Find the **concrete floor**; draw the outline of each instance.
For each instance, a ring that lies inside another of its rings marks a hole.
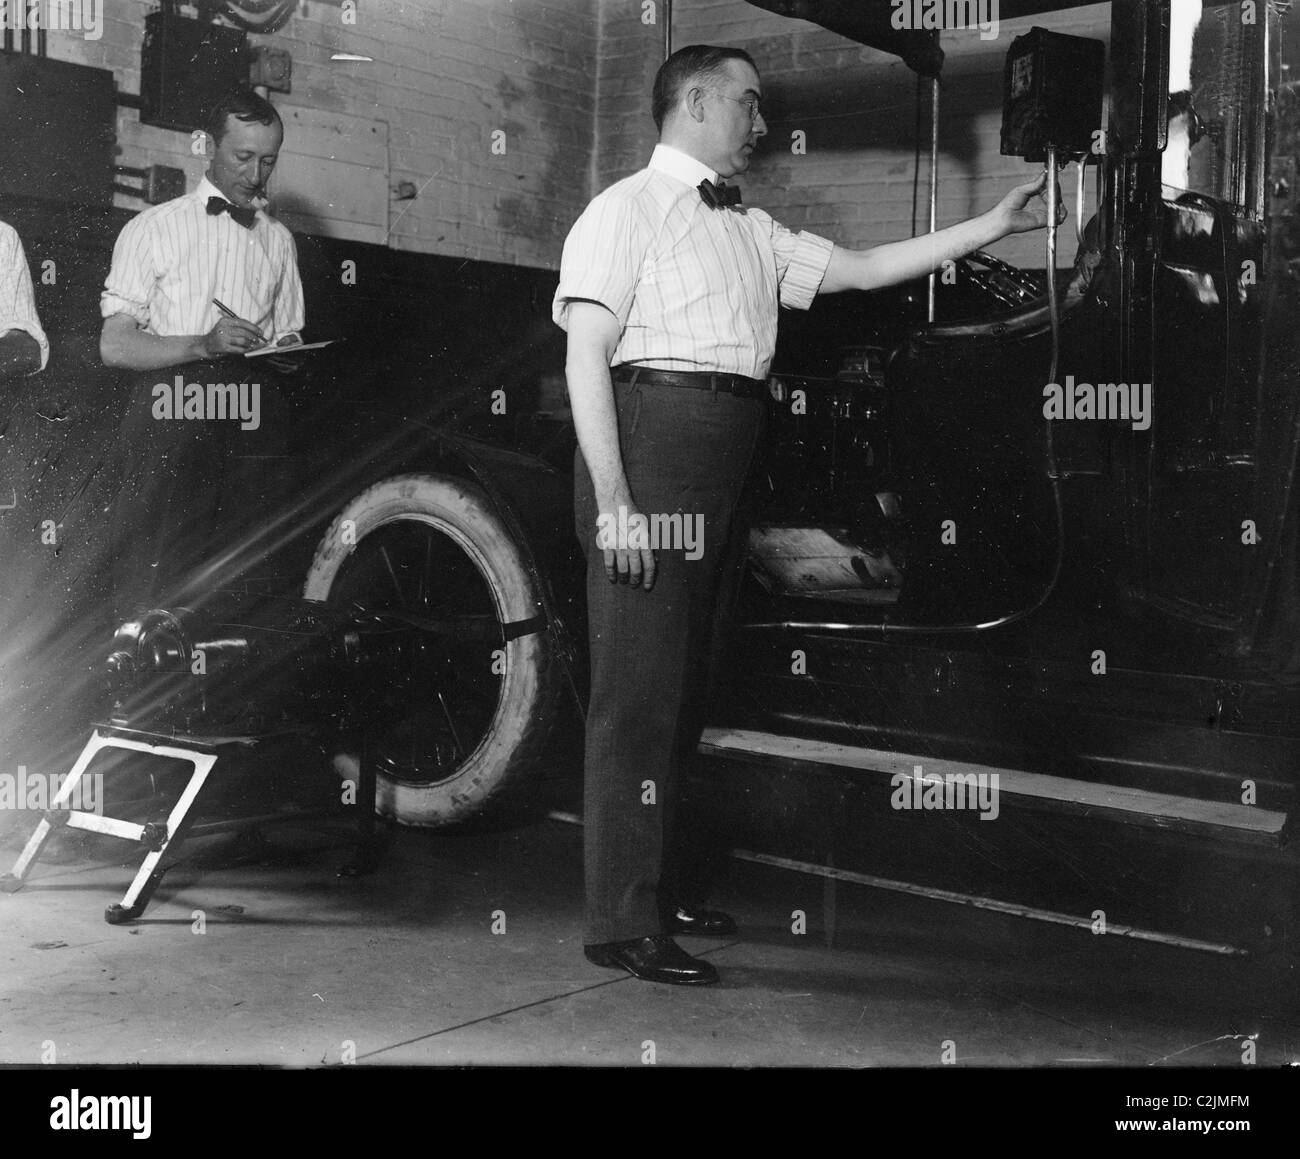
[[[1257,1063],[1268,1067],[1300,1060],[1300,1022],[1280,1013],[1255,972],[1239,961],[1086,933],[854,886],[827,887],[820,879],[735,861],[714,900],[737,914],[743,929],[736,940],[682,939],[719,966],[722,984],[703,988],[658,987],[588,964],[581,952],[581,832],[574,826],[551,821],[504,834],[453,838],[401,831],[378,874],[365,879],[338,879],[344,829],[268,828],[271,849],[242,855],[229,836],[191,842],[138,923],[114,928],[101,920],[105,905],[120,898],[135,863],[100,844],[91,860],[37,867],[24,891],[0,898],[0,1062],[35,1065],[54,1042],[57,1063],[225,1063],[299,1066],[338,1063],[350,1052],[358,1064],[641,1064],[651,1048],[658,1065],[937,1066],[946,1058],[971,1066],[1240,1064],[1243,1036],[1257,1036]],[[8,868],[20,837],[10,830],[0,850]],[[807,913],[808,933],[790,932],[794,910]],[[504,933],[492,933],[495,911],[504,913]],[[194,932],[200,909],[207,931]]]

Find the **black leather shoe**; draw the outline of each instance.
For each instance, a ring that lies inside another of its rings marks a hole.
[[[698,985],[716,983],[720,976],[711,964],[688,954],[667,936],[655,935],[629,941],[597,944],[584,946],[584,952],[589,961],[601,966],[624,969],[639,979],[675,985]]]
[[[674,910],[665,911],[662,917],[662,927],[665,934],[672,935],[690,934],[712,936],[729,936],[737,934],[737,926],[735,920],[725,912],[687,906],[677,906]]]

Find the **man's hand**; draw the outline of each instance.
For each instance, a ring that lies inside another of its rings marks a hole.
[[[1046,172],[1044,171],[1035,181],[1015,186],[992,211],[1002,221],[1004,234],[1026,232],[1045,227],[1048,222],[1046,196]],[[1066,219],[1066,210],[1057,184],[1057,225],[1061,224]]]
[[[242,354],[247,351],[266,344],[266,340],[260,329],[245,320],[222,317],[207,334],[202,337],[200,345],[204,357],[216,359],[230,354]]]
[[[624,583],[631,587],[650,591],[654,585],[657,567],[654,554],[649,545],[649,522],[639,511],[628,494],[603,499],[597,495],[598,512],[595,544],[603,551],[606,575],[611,583]]]
[[[270,366],[281,374],[292,374],[301,369],[301,360],[287,356],[269,355],[264,357]],[[279,347],[287,347],[301,345],[302,341],[301,336],[295,333],[282,336],[275,345]]]

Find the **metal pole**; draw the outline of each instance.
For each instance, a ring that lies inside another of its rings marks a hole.
[[[931,115],[931,137],[929,191],[929,232],[934,235],[937,225],[938,144],[940,96],[939,91],[939,79],[936,75],[932,80]],[[936,315],[936,307],[937,271],[932,271],[929,276],[928,289],[928,322],[934,323]]]
[[[672,54],[672,0],[662,0],[663,14],[663,54],[665,60]]]
[[[1008,915],[1090,931],[1094,923],[1093,918],[1014,903],[979,895],[969,894],[812,863],[744,849],[730,849],[727,854],[733,859],[771,866],[790,871],[943,902],[963,905]],[[1120,936],[1230,957],[1251,957],[1249,950],[1229,943],[1209,941],[1134,926],[1107,925],[1107,936]],[[556,810],[546,814],[550,820],[581,826],[584,820],[578,815]]]
[[[1051,381],[1055,381],[1059,359],[1059,308],[1056,276],[1057,254],[1057,219],[1058,212],[1057,167],[1057,146],[1049,144],[1046,148],[1045,168],[1046,172],[1046,200],[1048,216],[1046,232],[1046,253],[1047,293],[1051,326]]]

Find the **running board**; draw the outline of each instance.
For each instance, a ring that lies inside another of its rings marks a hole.
[[[918,796],[928,781],[941,781],[947,785],[995,785],[1000,799],[1094,817],[1253,845],[1280,847],[1288,814],[1252,806],[1211,801],[1134,788],[924,756],[884,751],[744,729],[706,728],[698,750],[710,757],[753,760],[767,764],[790,764],[861,771],[888,782],[900,774],[916,783],[908,794]]]

